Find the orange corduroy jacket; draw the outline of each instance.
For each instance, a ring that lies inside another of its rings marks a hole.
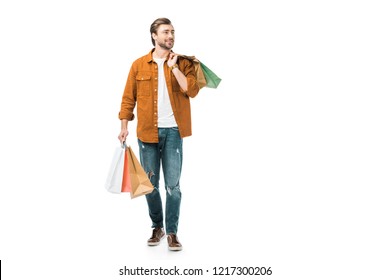
[[[137,104],[137,136],[141,141],[149,143],[158,143],[158,81],[158,66],[153,60],[152,54],[154,48],[146,55],[141,57],[133,62],[127,80],[122,99],[121,108],[119,114],[119,119],[126,119],[130,121],[134,119],[134,109]],[[190,97],[193,98],[198,94],[199,88],[195,76],[195,70],[192,62],[184,58],[179,57],[177,63],[180,70],[187,78],[188,89],[185,93],[181,88],[172,72],[170,71],[166,61],[164,64],[164,72],[171,104],[174,115],[181,137],[186,137],[192,135],[191,119]]]

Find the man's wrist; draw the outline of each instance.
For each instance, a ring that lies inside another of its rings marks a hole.
[[[176,68],[178,68],[178,66],[179,65],[175,64],[169,67],[169,68],[171,71]]]

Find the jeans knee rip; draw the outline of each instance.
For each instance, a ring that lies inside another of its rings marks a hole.
[[[167,186],[167,191],[169,195],[172,195],[173,190],[174,191],[178,191],[179,190],[179,186],[178,185],[176,186]]]
[[[154,176],[155,175],[153,171],[149,171],[147,174],[150,181],[153,175]]]

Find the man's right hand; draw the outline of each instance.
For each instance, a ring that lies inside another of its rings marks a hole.
[[[126,119],[121,119],[121,131],[118,137],[119,141],[120,141],[121,145],[125,142],[128,135],[128,120]]]
[[[119,140],[122,145],[125,142],[128,135],[128,130],[126,129],[122,129],[118,137]]]

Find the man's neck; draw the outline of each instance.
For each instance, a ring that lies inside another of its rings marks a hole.
[[[166,58],[170,52],[170,50],[166,50],[158,47],[157,46],[153,52],[153,57],[156,58]]]

